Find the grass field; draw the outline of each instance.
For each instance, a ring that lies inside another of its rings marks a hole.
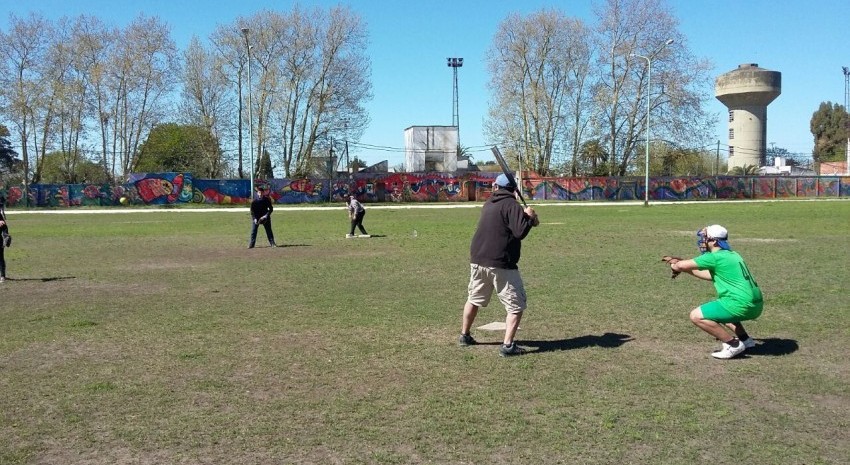
[[[531,304],[517,337],[530,353],[508,359],[496,356],[502,332],[472,331],[481,345],[463,348],[456,345],[468,276],[468,247],[480,209],[369,209],[364,225],[375,238],[346,240],[346,211],[276,210],[273,221],[279,249],[268,249],[261,229],[257,249],[246,250],[249,220],[246,212],[147,212],[65,215],[14,213],[9,217],[15,244],[6,253],[10,280],[0,286],[0,464],[723,464],[841,464],[850,462],[850,306],[848,302],[850,201],[791,201],[787,202],[634,206],[538,205],[542,223],[524,242],[521,266]],[[714,296],[711,284],[685,276],[673,281],[659,259],[662,254],[696,255],[694,231],[711,222],[727,226],[732,247],[744,256],[767,298],[763,317],[747,327],[760,344],[741,359],[720,362],[708,356],[717,344],[687,320],[689,310]],[[496,301],[477,318],[476,326],[505,319]]]

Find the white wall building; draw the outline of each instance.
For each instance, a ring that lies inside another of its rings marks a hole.
[[[404,130],[405,146],[405,156],[404,171],[409,172],[428,172],[432,171],[443,172],[454,172],[458,170],[458,158],[457,154],[458,140],[458,128],[454,126],[411,126]]]

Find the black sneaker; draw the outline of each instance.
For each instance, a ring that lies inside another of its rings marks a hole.
[[[458,344],[461,346],[466,346],[478,344],[475,340],[471,335],[467,334],[461,334],[458,340]]]
[[[509,345],[501,344],[499,352],[500,356],[505,357],[513,356],[522,354],[526,351],[520,347],[514,342]]]

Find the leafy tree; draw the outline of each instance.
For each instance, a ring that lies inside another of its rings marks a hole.
[[[666,176],[701,176],[714,174],[715,155],[702,150],[670,146],[669,144],[653,144],[653,152],[658,156],[654,159],[659,166],[654,166],[651,159],[650,173]]]
[[[7,127],[3,125],[0,125],[0,179],[3,179],[7,175],[11,175],[18,171],[22,168],[21,161],[17,158],[18,154],[13,148],[9,139],[10,133]]]
[[[219,141],[205,128],[198,126],[169,123],[155,126],[140,147],[136,169],[140,172],[192,172],[196,177],[211,178],[217,178],[221,176],[223,163]]]
[[[588,174],[594,176],[602,176],[608,173],[607,161],[608,159],[608,154],[603,146],[598,139],[586,141],[582,146],[578,156],[581,163],[580,167],[574,163],[570,173],[573,177],[579,174]]]
[[[747,176],[752,175],[757,175],[759,166],[755,165],[746,165],[742,166],[736,166],[731,169],[728,174],[733,175]]]
[[[90,160],[84,159],[79,160],[74,163],[69,163],[69,157],[65,154],[61,152],[49,152],[44,158],[42,168],[41,182],[50,184],[83,183],[103,184],[109,181],[107,172],[106,174],[101,165]]]
[[[814,161],[818,163],[844,160],[846,156],[846,148],[848,133],[850,129],[850,116],[844,107],[836,103],[822,102],[817,111],[813,114],[810,124],[810,128],[814,138],[814,146],[813,155]]]
[[[274,166],[272,164],[271,157],[268,151],[264,149],[263,156],[258,160],[256,160],[256,164],[255,168],[257,173],[256,178],[261,179],[269,179],[274,178],[273,170]],[[305,177],[310,175],[304,174]]]
[[[98,162],[85,159],[78,162],[75,167],[76,174],[75,178],[79,183],[102,184],[106,184],[113,181],[108,172],[104,171],[102,164]]]
[[[365,168],[368,166],[365,161],[362,160],[356,156],[351,159],[351,170],[355,173],[359,171],[360,169]]]

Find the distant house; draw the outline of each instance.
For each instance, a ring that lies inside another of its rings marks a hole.
[[[776,157],[773,166],[763,166],[758,168],[757,173],[759,175],[799,176],[807,176],[818,175],[815,171],[807,167],[792,165],[787,165],[784,157]]]
[[[848,174],[846,161],[838,161],[836,162],[823,162],[819,164],[819,175],[844,175]]]

